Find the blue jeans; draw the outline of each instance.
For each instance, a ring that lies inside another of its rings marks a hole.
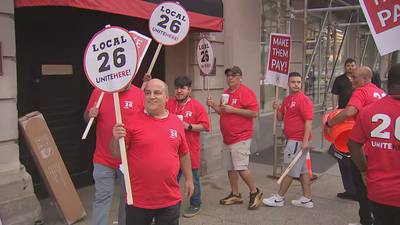
[[[100,164],[94,163],[93,178],[95,182],[95,196],[93,204],[93,225],[109,225],[109,218],[114,192],[114,185],[116,176],[120,182],[120,189],[121,189],[119,206],[118,225],[125,225],[125,186],[122,172],[118,169],[111,168]]]
[[[200,207],[201,203],[201,192],[199,174],[199,169],[195,168],[197,169],[192,169],[192,173],[194,186],[194,192],[190,200],[190,202],[191,206],[198,207]],[[177,178],[179,183],[180,178],[182,175],[182,171],[180,170]]]

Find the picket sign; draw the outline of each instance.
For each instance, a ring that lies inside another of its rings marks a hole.
[[[151,38],[150,38],[135,31],[129,31],[129,33],[135,42],[139,59],[139,61],[135,74],[138,71],[146,53],[151,42]],[[90,119],[83,134],[81,139],[84,140],[86,139],[89,131],[94,120],[94,118],[90,118]],[[100,106],[105,92],[101,92],[101,94],[97,102],[96,103],[96,107],[98,110]]]
[[[116,123],[122,123],[122,119],[119,102],[119,92],[124,90],[129,85],[130,85],[136,74],[138,62],[138,53],[134,39],[131,36],[128,31],[120,27],[112,26],[109,25],[94,35],[86,47],[84,58],[84,67],[85,73],[89,81],[94,87],[99,89],[104,92],[113,93],[116,118]],[[127,195],[127,204],[132,205],[133,203],[132,192],[127,159],[125,142],[124,138],[119,138],[119,144],[124,175],[125,184]],[[98,101],[96,105],[100,105],[100,101]]]
[[[210,42],[205,38],[201,38],[198,43],[197,47],[196,48],[197,61],[199,68],[205,75],[207,83],[207,91],[208,97],[210,97],[209,84],[209,77],[208,75],[212,72],[214,65],[214,55],[212,46]],[[211,116],[210,112],[211,112],[210,106],[208,106],[208,111],[210,122],[211,120]]]
[[[188,33],[190,28],[190,22],[189,17],[186,11],[180,4],[173,2],[163,2],[156,7],[153,11],[149,20],[149,29],[152,36],[159,44],[153,58],[149,68],[146,74],[151,74],[153,68],[158,57],[160,51],[163,45],[170,46],[175,45],[179,43],[184,40]]]

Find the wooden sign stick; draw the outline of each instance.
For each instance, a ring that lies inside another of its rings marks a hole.
[[[125,142],[125,138],[120,138],[119,141],[120,152],[122,163],[125,185],[127,196],[127,204],[132,206],[133,202],[133,201],[131,185],[129,172],[128,165],[126,150]],[[114,105],[116,116],[116,123],[121,124],[122,124],[122,119],[121,115],[119,97],[119,93],[114,91],[113,95],[114,101]]]
[[[286,175],[290,172],[290,171],[300,158],[302,155],[303,151],[301,149],[296,155],[294,159],[291,162],[287,168],[278,180],[277,183],[280,184],[281,184],[281,183]]]
[[[92,124],[94,120],[94,117],[91,117],[89,121],[83,134],[81,139],[84,140],[85,140],[87,136]],[[98,110],[100,106],[103,98],[104,96],[104,92],[101,92],[101,93],[97,102],[96,103],[96,107]]]

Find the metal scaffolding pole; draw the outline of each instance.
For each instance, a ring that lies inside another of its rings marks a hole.
[[[299,10],[292,10],[292,13],[304,13],[304,11],[306,11],[310,13],[312,12],[316,12],[337,11],[355,10],[357,10],[361,8],[359,5],[352,5],[350,6],[342,6],[334,7],[322,8],[318,8],[303,10],[305,9]]]
[[[315,46],[313,50],[309,65],[308,66],[305,75],[306,76],[308,75],[311,69],[314,62],[315,56],[317,52],[318,51],[316,51],[319,46],[320,41],[323,31],[323,30],[325,27],[326,22],[329,14],[329,12],[326,12],[324,18],[323,23],[318,35]],[[330,0],[329,6],[331,6],[332,2],[332,0]]]

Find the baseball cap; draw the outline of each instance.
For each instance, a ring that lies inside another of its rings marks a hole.
[[[225,74],[230,73],[235,74],[242,75],[242,73],[241,69],[237,66],[233,66],[230,68],[225,69],[225,73],[224,71]]]

